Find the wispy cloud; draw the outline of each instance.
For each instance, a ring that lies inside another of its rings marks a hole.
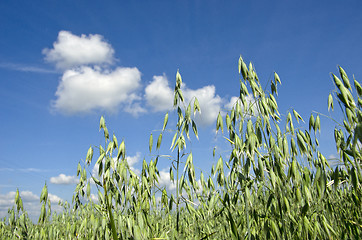
[[[45,169],[29,168],[0,168],[0,171],[7,171],[9,172],[18,171],[27,173],[32,172],[46,172],[50,170]]]
[[[0,68],[16,71],[26,72],[41,73],[51,74],[55,74],[60,73],[57,71],[48,69],[34,66],[25,65],[21,64],[9,63],[0,63]]]

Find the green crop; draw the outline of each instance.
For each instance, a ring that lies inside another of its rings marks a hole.
[[[75,190],[72,205],[66,202],[60,203],[64,210],[59,213],[52,212],[46,184],[41,194],[41,213],[37,224],[32,223],[23,207],[21,196],[17,189],[14,206],[0,223],[0,239],[360,239],[362,235],[361,147],[362,139],[362,86],[354,78],[352,84],[345,71],[339,66],[339,77],[331,74],[335,88],[328,97],[328,110],[334,111],[338,105],[344,118],[341,123],[328,116],[314,112],[310,115],[307,130],[299,126],[305,120],[294,108],[284,114],[279,113],[277,100],[278,90],[281,80],[276,72],[269,85],[270,89],[263,89],[252,62],[248,66],[240,56],[239,63],[240,85],[239,98],[225,115],[220,112],[216,120],[216,130],[230,146],[230,154],[221,154],[208,175],[201,171],[196,178],[193,153],[185,146],[191,142],[191,134],[198,138],[197,126],[193,119],[194,114],[201,111],[197,98],[193,98],[190,103],[185,102],[181,88],[182,78],[177,70],[174,94],[174,112],[168,113],[164,117],[162,130],[152,132],[149,138],[149,150],[153,157],[149,162],[143,161],[141,173],[137,175],[127,164],[125,140],[118,142],[116,135],[110,136],[104,117],[100,119],[99,129],[104,134],[104,145],[90,146],[85,161],[77,166],[78,183]],[[327,117],[335,121],[334,137],[338,154],[338,162],[332,166],[319,150],[318,134],[321,128],[321,117]],[[170,160],[170,179],[175,183],[176,191],[169,191],[160,185],[157,164],[161,157]],[[174,132],[169,153],[159,154],[165,131]],[[177,115],[176,125],[170,129],[168,125],[169,114]],[[91,187],[98,191],[98,202],[91,202]],[[93,176],[93,165],[99,171]],[[219,155],[214,147],[213,156]]]

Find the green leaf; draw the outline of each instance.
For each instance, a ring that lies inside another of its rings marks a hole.
[[[273,170],[270,170],[269,174],[270,176],[271,183],[274,189],[276,186],[276,176]]]
[[[259,157],[258,160],[258,166],[261,178],[262,178],[263,181],[264,179],[264,166],[263,161],[261,157]]]
[[[173,169],[171,166],[169,171],[170,177],[170,179],[173,183],[174,181],[174,176]]]
[[[292,155],[294,156],[298,155],[297,149],[294,138],[290,138],[292,139],[289,141],[291,141],[291,145]]]
[[[309,130],[310,132],[312,127],[314,130],[315,120],[313,115],[312,113],[309,119]]]
[[[104,128],[105,128],[105,120],[103,116],[101,116],[99,127],[99,131],[100,130]]]
[[[231,213],[228,207],[228,219],[230,223],[231,229],[233,234],[236,238],[237,239],[241,239],[237,230],[237,227],[234,221]]]
[[[88,150],[86,158],[87,164],[90,164],[93,156],[93,149],[91,146]]]
[[[240,82],[241,86],[240,89],[240,93],[241,93],[246,96],[249,95],[247,87],[243,82]]]
[[[332,111],[334,110],[333,99],[331,92],[328,97],[328,111],[329,111],[331,107]]]
[[[174,145],[178,134],[178,132],[175,132],[175,133],[172,140],[170,149],[174,149]]]
[[[176,84],[177,88],[181,88],[182,83],[182,79],[180,74],[179,71],[180,70],[177,70],[176,77]]]
[[[107,127],[102,128],[104,129],[104,135],[105,139],[107,139],[108,141],[109,137],[109,133]]]
[[[248,76],[248,70],[246,65],[241,56],[240,54],[239,63],[241,70],[242,75],[244,80],[246,80]],[[240,71],[239,72],[240,74]]]
[[[86,194],[87,192],[87,196],[89,199],[91,192],[90,181],[89,183],[88,181],[87,187]]]
[[[77,168],[77,176],[79,176],[79,174],[81,171],[81,167],[80,163],[78,163]]]
[[[277,73],[275,71],[274,73],[274,77],[275,83],[276,85],[278,81],[279,83],[280,85],[281,83],[280,79]]]
[[[95,183],[96,184],[102,187],[102,185],[100,181],[98,180],[100,179],[98,179],[93,176],[92,177],[92,178]]]
[[[122,155],[122,159],[125,159],[126,153],[125,147],[125,143],[126,142],[122,141],[119,147],[117,155],[117,160],[119,160]]]
[[[152,152],[153,142],[153,137],[152,132],[149,139],[149,148],[150,154]]]
[[[201,109],[200,108],[198,99],[195,97],[194,104],[194,106],[193,111],[195,116],[196,111],[198,111],[201,115]]]
[[[339,66],[339,69],[340,75],[343,81],[344,85],[347,89],[351,89],[351,87],[348,77],[343,68]]]
[[[113,139],[112,137],[113,144],[113,148],[118,148],[118,142],[116,137],[113,133]]]
[[[278,227],[276,223],[271,219],[270,220],[271,228],[275,234],[277,238],[275,239],[280,239],[280,232]]]
[[[304,122],[303,118],[299,115],[299,113],[294,110],[293,109],[293,114],[298,123],[299,123],[299,119],[303,122]]]
[[[217,118],[216,131],[217,133],[220,128],[221,128],[222,134],[223,132],[223,122],[220,111]]]
[[[357,191],[358,185],[358,177],[357,172],[355,168],[356,167],[352,167],[352,169],[350,173],[350,179],[355,190],[356,189]]]
[[[300,151],[300,152],[303,156],[303,153],[306,153],[307,149],[305,143],[305,142],[302,135],[301,135],[299,131],[297,134],[297,141]]]
[[[40,202],[42,202],[46,203],[48,198],[48,192],[47,185],[45,184],[42,190],[40,197]]]
[[[341,80],[335,75],[333,73],[332,75],[334,82],[339,90],[343,87],[344,87]]]
[[[199,139],[198,136],[198,132],[196,124],[192,119],[192,128],[195,135],[197,139]]]
[[[228,130],[231,130],[231,120],[229,115],[227,113],[226,116],[226,125]]]
[[[320,134],[320,119],[319,114],[318,114],[315,121],[314,127],[315,131],[318,130]]]
[[[157,141],[156,149],[158,150],[160,147],[162,140],[162,133],[160,133],[160,134]]]
[[[362,96],[362,88],[358,81],[354,79],[354,84],[356,89],[359,96]]]
[[[168,122],[168,118],[169,116],[168,112],[167,112],[164,118],[164,121],[162,131],[164,131],[166,127]]]
[[[274,94],[278,95],[277,91],[277,87],[274,82],[271,82],[271,88],[272,94],[276,93]]]

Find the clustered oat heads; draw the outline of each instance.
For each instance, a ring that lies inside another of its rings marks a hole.
[[[174,95],[174,107],[177,120],[174,128],[168,129],[169,112],[165,115],[163,127],[159,132],[155,149],[152,134],[149,139],[149,150],[152,157],[148,162],[144,159],[141,174],[136,174],[127,163],[125,141],[119,143],[115,135],[111,137],[102,116],[99,128],[104,134],[104,145],[90,146],[84,163],[78,163],[77,174],[79,180],[73,198],[73,206],[66,202],[60,203],[64,210],[59,213],[52,212],[46,184],[43,189],[40,200],[42,206],[38,224],[32,223],[23,207],[21,196],[16,192],[14,206],[0,223],[0,238],[5,239],[360,239],[362,234],[361,150],[362,134],[362,87],[353,77],[353,88],[345,71],[339,66],[339,77],[332,75],[335,88],[328,97],[328,110],[334,110],[336,99],[344,118],[343,123],[337,122],[334,132],[339,161],[332,166],[319,150],[318,133],[321,128],[320,113],[311,113],[308,129],[302,129],[298,123],[305,122],[295,109],[285,114],[279,114],[277,101],[278,87],[282,82],[276,72],[270,83],[270,91],[262,88],[252,62],[248,67],[241,56],[239,62],[240,94],[238,99],[225,115],[221,113],[217,116],[216,129],[230,145],[230,154],[220,156],[208,175],[201,172],[196,175],[192,151],[185,146],[194,137],[198,138],[197,127],[192,115],[201,111],[197,98],[186,104],[181,89],[182,77],[177,71]],[[176,190],[172,191],[160,186],[157,164],[161,157],[170,160],[170,178],[176,186]],[[173,131],[170,153],[159,154],[163,136]],[[98,201],[91,201],[91,187],[98,191]],[[98,171],[95,175],[91,170],[94,164]],[[93,155],[98,156],[95,164]],[[219,154],[214,149],[213,156]]]

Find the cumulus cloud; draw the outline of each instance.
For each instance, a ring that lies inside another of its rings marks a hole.
[[[136,168],[135,167],[136,164],[140,161],[141,157],[141,153],[139,152],[137,152],[136,155],[132,156],[128,156],[126,157],[127,161],[128,164],[133,172],[136,172],[134,173],[138,175],[140,174],[140,170]]]
[[[141,153],[139,152],[137,152],[136,155],[132,156],[126,156],[127,162],[130,168],[134,173],[138,175],[140,174],[140,170],[135,167],[136,164],[140,161],[141,157]],[[98,178],[98,169],[99,171],[98,165],[94,165],[93,169],[92,170],[92,175],[97,178]],[[113,159],[114,163],[116,163],[117,159],[115,156]],[[104,164],[104,159],[103,162]]]
[[[233,96],[228,103],[224,105],[225,108],[230,110],[231,109],[235,106],[238,101],[240,105],[242,112],[246,113],[249,112],[248,114],[250,114],[250,111],[247,111],[248,109],[252,108],[252,113],[254,114],[251,116],[257,116],[259,113],[259,111],[257,107],[257,103],[251,94],[246,97],[247,110],[246,110],[239,97]]]
[[[196,119],[200,124],[205,125],[209,125],[215,122],[218,114],[221,108],[222,102],[222,101],[221,97],[216,94],[216,91],[215,86],[211,85],[207,86],[205,86],[201,88],[194,90],[186,88],[183,90],[184,94],[184,96],[187,102],[192,100],[195,96],[198,100],[200,105],[201,110],[201,114],[197,113],[196,118]]]
[[[35,222],[36,222],[38,217],[39,217],[41,206],[39,201],[40,197],[40,196],[37,195],[30,191],[20,191],[19,194],[23,202],[24,211],[26,211],[31,219]],[[8,213],[8,209],[10,209],[14,206],[15,202],[15,200],[14,202],[16,192],[12,191],[5,194],[0,194],[0,218],[6,217]],[[48,192],[48,197],[52,204],[52,211],[56,211],[58,212],[62,210],[60,206],[57,205],[59,201],[62,201],[62,199],[56,195],[49,193]]]
[[[19,193],[23,201],[31,202],[33,201],[37,201],[39,200],[39,196],[38,196],[30,191],[23,191]]]
[[[98,201],[98,196],[94,194],[91,194],[90,197],[92,202],[97,203]]]
[[[52,101],[52,111],[68,114],[88,113],[94,110],[103,110],[111,112],[116,112],[121,107],[124,111],[136,116],[147,111],[140,105],[141,97],[135,93],[140,88],[141,74],[137,68],[119,67],[110,70],[109,65],[114,62],[114,50],[111,45],[104,40],[103,36],[97,34],[83,35],[78,36],[66,31],[60,31],[56,41],[51,49],[43,49],[43,53],[46,61],[54,64],[63,74],[55,94],[56,99]]]
[[[64,174],[60,174],[59,176],[53,177],[50,178],[50,182],[54,184],[67,185],[74,184],[78,183],[79,179],[75,176],[68,176]]]
[[[15,194],[15,192],[10,192],[6,194],[0,194],[0,206],[1,210],[3,210],[2,208],[5,206],[9,206],[9,207],[14,204]]]
[[[161,76],[153,76],[153,80],[145,89],[145,96],[147,104],[155,111],[164,111],[172,109],[173,105],[173,92],[171,88],[169,86],[168,81],[165,75]]]
[[[66,31],[60,31],[58,35],[57,41],[53,43],[53,48],[51,49],[46,48],[42,51],[45,56],[45,60],[49,62],[54,63],[58,69],[67,69],[78,66],[92,64],[98,65],[103,64],[109,64],[113,62],[113,57],[114,51],[111,45],[106,42],[101,35],[95,34],[86,35],[82,34],[81,36],[74,35],[70,32]]]
[[[60,202],[58,201],[62,201],[64,200],[56,195],[50,193],[49,192],[48,197],[51,203],[57,204]]]
[[[129,113],[135,117],[139,116],[142,112],[143,113],[147,112],[147,110],[141,106],[141,102],[142,98],[139,96],[135,94],[130,94],[124,105],[123,110],[124,111]]]
[[[223,106],[227,109],[232,109],[238,100],[239,101],[240,101],[241,104],[240,98],[239,100],[239,97],[234,96],[232,97],[231,97],[230,101],[226,104]]]
[[[136,68],[118,67],[114,69],[110,69],[108,65],[114,63],[114,50],[111,45],[104,40],[103,36],[97,34],[83,35],[78,36],[66,31],[60,31],[57,39],[54,43],[52,48],[43,49],[43,53],[46,61],[54,64],[63,74],[55,94],[56,99],[52,101],[52,110],[67,114],[88,113],[97,110],[104,110],[110,112],[116,112],[120,109],[135,116],[148,111],[143,106],[144,102],[153,112],[165,111],[173,109],[173,90],[169,85],[168,81],[165,75],[159,76],[154,76],[152,81],[147,85],[143,96],[139,96],[138,92],[141,87],[141,72]],[[205,86],[198,89],[188,89],[184,83],[182,88],[186,102],[188,102],[196,97],[199,101],[202,113],[195,116],[196,121],[202,125],[210,125],[215,121],[223,103],[223,99],[216,94],[215,86],[211,85]]]
[[[125,106],[130,106],[137,98],[134,92],[136,90],[140,87],[141,74],[137,68],[117,68],[113,71],[103,70],[99,68],[93,68],[85,66],[76,69],[66,70],[61,79],[61,81],[55,94],[57,98],[53,103],[52,108],[66,114],[85,113],[98,109],[106,110],[112,112],[116,111],[116,108],[121,104],[125,104]],[[141,107],[136,111],[142,112]]]
[[[161,187],[166,187],[167,190],[172,191],[176,189],[176,183],[171,181],[169,172],[165,170],[161,170],[160,172],[159,170],[159,176],[158,180],[160,188]]]
[[[211,85],[205,86],[201,88],[195,90],[187,88],[185,84],[183,84],[182,89],[186,104],[187,103],[193,100],[195,96],[199,102],[201,110],[201,114],[196,114],[196,119],[200,124],[205,125],[209,125],[213,123],[216,119],[221,107],[223,101],[221,97],[216,94],[215,86]],[[171,110],[173,107],[173,91],[169,86],[167,78],[164,76],[154,76],[152,82],[146,87],[145,92],[145,97],[148,105],[155,111],[160,111]]]

